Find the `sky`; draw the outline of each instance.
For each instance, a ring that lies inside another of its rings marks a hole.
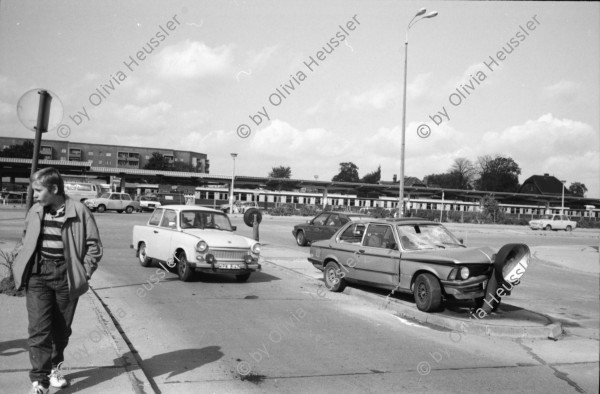
[[[406,108],[405,175],[417,177],[446,172],[458,157],[474,161],[485,155],[510,157],[521,167],[520,183],[530,176],[548,173],[563,181],[585,183],[588,197],[600,197],[600,106],[599,93],[600,3],[596,2],[392,1],[378,0],[328,1],[225,0],[217,1],[40,1],[0,0],[0,136],[34,137],[19,119],[17,103],[31,89],[46,89],[53,92],[51,130],[42,138],[195,151],[208,154],[211,174],[230,175],[234,166],[230,153],[236,153],[236,175],[267,176],[273,167],[290,166],[293,178],[329,180],[339,172],[340,162],[354,162],[361,177],[381,166],[382,180],[389,180],[400,171],[405,36],[409,22],[422,7],[439,15],[418,21],[409,30]]]

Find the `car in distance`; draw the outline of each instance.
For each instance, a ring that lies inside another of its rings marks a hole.
[[[146,224],[133,226],[132,244],[141,265],[147,268],[153,260],[160,263],[164,262],[170,267],[175,269],[182,282],[191,280],[195,272],[222,274],[233,274],[239,282],[247,281],[251,273],[261,269],[259,262],[261,245],[252,239],[235,234],[236,227],[232,226],[227,215],[218,210],[196,206],[182,205],[169,205],[156,208]]]
[[[136,197],[136,201],[138,201],[140,205],[139,206],[138,211],[151,211],[155,209],[157,207],[161,206],[161,204],[158,200],[156,196],[150,195],[142,195]]]
[[[83,202],[87,199],[97,197],[101,195],[101,191],[100,186],[93,183],[75,182],[64,182],[64,188],[65,192],[69,197],[78,201]]]
[[[502,296],[508,295],[524,273],[528,265],[530,256],[529,248],[522,244],[507,244],[496,254],[490,247],[467,247],[441,224],[418,218],[400,218],[396,219],[370,219],[347,223],[328,240],[315,242],[311,244],[309,262],[324,273],[325,286],[332,291],[343,291],[348,282],[359,283],[390,290],[413,294],[419,310],[429,312],[439,310],[444,299],[471,300],[487,314],[498,308]]]
[[[140,203],[132,199],[130,195],[126,193],[112,192],[102,194],[99,198],[90,198],[85,200],[84,203],[91,211],[102,213],[108,210],[115,210],[120,213],[124,211],[129,214],[139,209]]]
[[[569,219],[568,216],[559,214],[552,214],[554,215],[547,214],[538,219],[533,220],[529,221],[529,225],[531,229],[536,230],[560,230],[571,231],[576,228],[577,223]]]
[[[181,193],[177,193],[159,192],[156,197],[161,206],[168,205],[182,205],[186,204],[185,196]]]
[[[342,226],[350,221],[370,217],[369,215],[349,212],[335,212],[325,211],[318,214],[311,220],[309,220],[305,223],[295,225],[292,231],[292,233],[296,241],[299,246],[305,246],[309,243],[320,240],[329,239]]]

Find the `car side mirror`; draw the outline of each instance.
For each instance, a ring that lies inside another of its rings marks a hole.
[[[232,231],[236,231],[237,230],[237,226],[232,226],[231,229],[232,227]]]
[[[463,238],[458,238],[458,242],[459,241],[461,245],[465,243],[464,242]]]

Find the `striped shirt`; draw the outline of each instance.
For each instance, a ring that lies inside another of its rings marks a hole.
[[[49,211],[45,213],[44,217],[41,254],[42,259],[55,260],[60,260],[64,259],[64,247],[61,235],[61,230],[66,220],[65,211],[65,205],[63,205],[55,212],[51,212]]]

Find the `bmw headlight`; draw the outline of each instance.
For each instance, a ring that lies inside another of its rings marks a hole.
[[[460,275],[462,280],[468,279],[470,272],[469,268],[467,267],[462,267],[460,270]]]
[[[259,243],[255,243],[252,247],[251,249],[253,254],[260,254],[261,249],[261,245]]]
[[[207,251],[208,249],[208,245],[205,241],[201,240],[196,245],[196,247],[195,247],[198,252],[203,253]]]

